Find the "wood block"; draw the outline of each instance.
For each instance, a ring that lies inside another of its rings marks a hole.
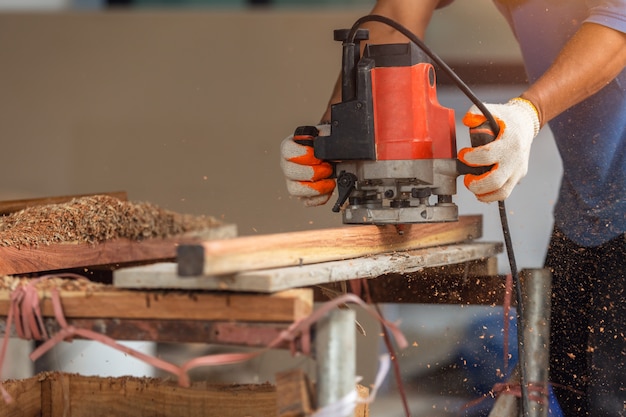
[[[283,372],[277,373],[275,377],[276,381],[278,417],[305,417],[311,414],[315,411],[315,395],[313,387],[307,375],[300,369],[293,369]]]
[[[183,244],[178,247],[177,252],[178,274],[182,276],[215,275],[226,274],[249,270],[301,265],[354,258],[387,252],[407,250],[463,242],[481,237],[482,231],[482,216],[461,216],[458,222],[419,224],[407,225],[401,236],[393,225],[381,226],[370,225],[358,226],[349,226],[338,228],[243,237],[228,240],[206,241],[192,245]]]
[[[473,260],[493,257],[503,249],[500,243],[475,242],[453,245],[449,245],[399,252],[386,253],[352,259],[319,263],[307,265],[267,269],[214,276],[180,277],[175,263],[160,263],[151,265],[119,269],[113,272],[113,285],[122,288],[172,288],[241,291],[262,292],[274,292],[288,289],[348,280],[358,278],[374,278],[390,273],[403,273],[414,272],[437,266],[458,264]]]
[[[277,403],[278,417],[305,417],[311,415],[316,409],[315,402],[315,387],[310,381],[307,375],[300,369],[294,369],[276,374]],[[369,417],[369,405],[365,403],[358,403],[354,411],[354,417]],[[357,395],[360,399],[364,399],[368,397],[370,391],[367,387],[356,384]]]

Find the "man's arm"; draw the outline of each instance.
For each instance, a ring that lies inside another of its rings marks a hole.
[[[566,44],[551,67],[534,83],[521,96],[532,102],[537,109],[541,126],[564,111],[594,94],[614,79],[626,66],[626,34],[605,26],[593,23],[584,23],[574,36]]]
[[[419,38],[423,39],[427,27],[431,19],[433,12],[442,1],[440,0],[378,0],[370,14],[382,15],[396,21],[409,29]],[[361,27],[369,29],[369,42],[373,44],[382,44],[408,42],[407,38],[392,28],[379,22],[367,22]],[[328,106],[321,120],[321,123],[330,123],[330,106],[341,101],[341,81],[339,77],[335,85],[329,101]]]
[[[466,187],[476,195],[479,200],[487,202],[506,199],[519,180],[527,174],[531,144],[541,126],[564,111],[592,95],[612,81],[626,65],[626,34],[604,26],[586,22],[566,44],[548,70],[521,95],[522,99],[516,97],[505,104],[485,104],[501,125],[499,139],[489,144],[475,148],[467,148],[459,151],[459,159],[468,165],[485,166],[494,166],[489,172],[480,176],[466,175],[464,181]],[[480,125],[486,118],[473,106],[462,121],[470,128]]]

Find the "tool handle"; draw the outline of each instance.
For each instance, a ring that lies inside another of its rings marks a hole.
[[[471,146],[474,147],[482,146],[492,142],[496,139],[499,132],[499,127],[496,123],[495,127],[498,128],[494,131],[493,125],[488,120],[477,126],[469,129]],[[458,160],[457,161],[457,170],[461,176],[462,175],[470,174],[479,176],[489,172],[493,167],[493,165],[489,166],[470,166]]]
[[[315,150],[314,141],[320,135],[320,130],[316,126],[308,125],[297,127],[293,135],[293,141],[301,145],[311,147]],[[331,161],[323,160],[326,162],[330,163],[333,169],[333,174],[328,178],[336,178],[335,168],[335,164]]]
[[[319,134],[319,130],[314,126],[301,126],[297,127],[293,135],[293,141],[301,145],[307,146],[314,147],[314,140]]]
[[[342,204],[347,200],[354,188],[357,178],[355,175],[348,173],[342,172],[338,179],[335,170],[336,166],[331,162],[333,168],[333,172],[330,178],[337,178],[337,182],[339,193],[339,197],[332,209],[333,212],[339,212]],[[314,148],[314,141],[319,135],[319,130],[316,126],[300,126],[296,128],[293,137],[294,142],[304,146],[308,146]]]
[[[469,129],[471,145],[472,147],[476,147],[485,145],[494,141],[499,133],[497,130],[495,133],[493,128],[489,121],[485,121],[480,125]]]

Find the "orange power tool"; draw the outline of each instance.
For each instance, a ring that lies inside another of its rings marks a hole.
[[[293,135],[296,142],[313,146],[316,158],[334,163],[339,197],[332,210],[342,212],[344,224],[397,224],[458,221],[458,208],[451,198],[456,192],[456,180],[458,176],[470,172],[479,174],[488,171],[485,167],[469,168],[457,160],[454,110],[440,106],[437,98],[435,70],[427,55],[413,43],[376,45],[366,44],[361,55],[361,42],[369,38],[367,29],[359,29],[350,36],[351,30],[341,29],[334,32],[335,40],[343,42],[342,61],[342,101],[331,106],[331,135],[319,137],[319,130],[313,126],[299,126]]]

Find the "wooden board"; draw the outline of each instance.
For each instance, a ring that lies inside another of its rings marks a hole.
[[[150,261],[155,262],[176,259],[176,247],[183,243],[187,243],[209,239],[225,239],[235,237],[237,233],[236,225],[223,225],[200,232],[194,232],[194,236],[183,236],[165,239],[148,239],[141,241],[126,239],[115,239],[94,244],[84,243],[61,243],[29,248],[0,247],[0,275],[16,275],[36,272],[60,270],[73,268],[134,263]]]
[[[312,312],[312,291],[308,289],[290,290],[269,295],[247,294],[221,294],[201,292],[153,292],[110,289],[106,290],[92,291],[61,290],[60,293],[65,316],[69,318],[92,318],[198,320],[266,322],[292,322],[307,316]],[[40,292],[42,314],[47,317],[55,316],[48,290]],[[0,293],[0,316],[7,316],[11,292],[3,289]]]
[[[213,276],[179,277],[176,263],[160,263],[151,265],[119,269],[113,272],[113,285],[122,288],[177,288],[261,292],[273,292],[288,289],[348,280],[358,278],[375,278],[386,274],[400,272],[409,273],[431,267],[456,264],[473,260],[493,257],[502,251],[502,243],[474,242],[399,252],[387,253],[351,259],[296,266],[242,272],[234,274]]]
[[[366,225],[362,226],[349,226],[338,228],[244,237],[228,240],[206,241],[197,244],[181,245],[177,248],[178,273],[182,276],[217,275],[252,270],[301,265],[354,258],[386,252],[407,250],[462,242],[479,238],[482,233],[482,216],[461,216],[458,222],[418,224],[408,225],[401,236],[393,225],[383,226]]]

